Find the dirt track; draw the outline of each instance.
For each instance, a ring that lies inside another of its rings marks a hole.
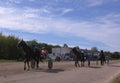
[[[47,65],[47,63],[40,63],[40,70],[36,70],[24,71],[23,68],[23,64],[22,62],[12,63],[0,63],[0,83],[109,83],[114,77],[120,73],[120,63],[117,63],[120,61],[113,61],[108,65],[103,65],[105,66],[96,65],[93,61],[91,68],[87,67],[87,63],[85,66],[86,67],[75,68],[74,66],[74,62],[55,62],[52,70],[48,70]]]

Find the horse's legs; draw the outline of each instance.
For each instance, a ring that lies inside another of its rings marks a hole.
[[[29,60],[27,60],[28,71],[30,69]]]
[[[26,63],[28,67],[28,71],[30,67],[29,65],[29,61],[30,57],[29,59],[28,55],[25,55],[24,66],[24,70],[26,70]]]
[[[98,65],[98,60],[96,60],[96,65]]]
[[[101,66],[102,64],[102,60],[100,60]]]
[[[109,60],[107,60],[107,64],[109,64]]]
[[[75,67],[77,67],[77,61],[75,61]]]
[[[78,67],[80,67],[79,61],[77,61]]]
[[[28,61],[24,60],[24,70],[26,70],[26,62]]]
[[[82,60],[81,62],[81,68],[82,66]]]
[[[76,66],[80,67],[78,60],[76,60],[75,63],[75,67],[78,67]]]
[[[104,65],[104,62],[105,61],[101,60],[101,65]]]
[[[82,65],[84,68],[84,61],[82,61]]]
[[[104,65],[105,61],[106,60],[102,60],[103,65]]]
[[[26,61],[24,61],[24,70],[26,70]]]
[[[81,67],[85,66],[84,65],[84,61],[81,61]]]
[[[39,67],[39,57],[35,56],[34,58],[35,60],[35,64],[37,70]]]
[[[104,62],[106,65],[107,62],[105,58]]]
[[[88,67],[90,67],[90,60],[88,60]]]
[[[30,67],[29,62],[29,57],[27,57],[26,61],[28,69],[29,71]],[[26,65],[25,64],[25,66],[26,66]]]
[[[36,65],[38,70],[39,66],[39,60],[37,60],[37,64]]]

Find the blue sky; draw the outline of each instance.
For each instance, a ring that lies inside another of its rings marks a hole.
[[[63,45],[65,42],[69,47],[78,46],[81,48],[85,48],[89,49],[92,47],[96,47],[100,50],[113,51],[120,51],[120,0],[0,0],[0,32],[1,32],[5,35],[14,35],[25,40],[32,40],[34,39],[38,41],[38,42],[42,42],[50,44],[54,44]]]

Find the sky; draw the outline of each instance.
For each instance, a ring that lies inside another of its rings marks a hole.
[[[56,45],[61,45],[66,44],[70,47],[78,46],[82,49],[90,49],[93,47],[97,47],[99,51],[100,50],[111,51],[119,51],[120,53],[120,0],[0,0],[0,32],[1,32],[5,35],[15,35],[15,36],[25,40],[26,41],[31,40],[35,40],[38,42],[46,43]]]

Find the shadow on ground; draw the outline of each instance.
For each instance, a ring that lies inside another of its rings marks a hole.
[[[51,73],[55,73],[64,72],[66,70],[62,69],[40,69],[35,71],[36,72],[44,72]]]
[[[108,66],[115,67],[120,67],[120,65],[110,65]]]
[[[60,69],[48,69],[43,72],[54,73],[64,72],[66,70]]]
[[[102,67],[96,66],[91,66],[88,68],[96,68],[97,69]]]

